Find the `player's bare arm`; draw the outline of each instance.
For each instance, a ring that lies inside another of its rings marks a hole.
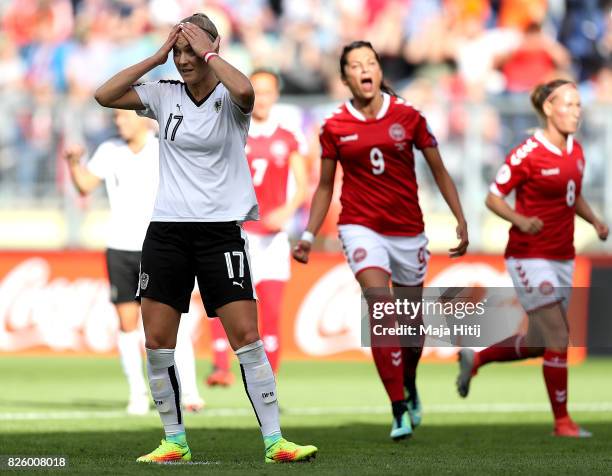
[[[217,55],[208,59],[208,65],[212,70],[217,78],[226,88],[229,92],[232,100],[236,104],[247,114],[252,111],[255,96],[252,85],[247,77],[237,69]],[[187,40],[196,55],[202,58],[209,52],[218,52],[220,43],[220,35],[213,42],[206,32],[197,26],[187,22],[179,25],[180,30]]]
[[[144,75],[156,67],[165,63],[171,50],[178,37],[179,28],[177,24],[170,32],[165,42],[155,54],[136,64],[121,71],[112,77],[97,89],[94,97],[99,104],[105,107],[121,109],[140,110],[145,108],[136,92],[132,86]]]
[[[72,145],[67,147],[63,154],[64,159],[67,161],[72,182],[81,195],[87,195],[100,185],[101,179],[87,170],[81,163],[81,159],[84,154],[84,149],[79,145]]]
[[[607,238],[609,233],[609,229],[608,225],[599,219],[597,217],[586,200],[582,195],[579,195],[576,201],[575,209],[577,215],[589,223],[593,226],[600,240],[605,241]]]
[[[335,160],[329,159],[323,159],[321,165],[321,170],[319,183],[313,197],[308,224],[305,231],[315,236],[321,227],[329,209],[333,193],[335,175],[337,164]],[[302,263],[307,263],[311,247],[311,241],[300,239],[293,250],[292,254],[295,260]]]
[[[457,246],[449,250],[450,257],[458,257],[465,254],[469,244],[467,223],[465,219],[456,187],[443,162],[437,147],[428,147],[423,150],[424,156],[431,170],[437,185],[442,195],[456,219],[458,223],[456,229],[457,237],[460,241]]]
[[[265,219],[266,225],[272,229],[282,229],[288,221],[295,213],[298,208],[304,203],[306,197],[307,179],[306,167],[302,155],[297,152],[293,152],[289,159],[290,169],[295,181],[295,193],[289,199],[286,204],[270,212]]]
[[[541,219],[537,217],[528,217],[518,213],[509,206],[505,199],[489,192],[485,201],[486,206],[494,213],[498,216],[514,225],[524,233],[534,235],[540,232],[543,227],[543,223]]]

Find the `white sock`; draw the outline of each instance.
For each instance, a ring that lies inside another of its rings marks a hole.
[[[244,385],[256,415],[264,438],[276,434],[280,435],[279,413],[275,379],[261,340],[259,340],[235,351],[240,363],[242,377]]]
[[[142,365],[141,344],[141,337],[138,329],[130,332],[126,332],[120,331],[118,337],[118,348],[122,367],[128,382],[130,397],[137,396],[148,396],[147,386],[145,382]]]
[[[185,431],[180,403],[180,379],[178,373],[175,369],[174,353],[174,349],[150,349],[146,348],[147,356],[149,383],[154,402],[159,414],[167,436],[176,435]]]
[[[177,345],[175,351],[175,359],[180,377],[182,394],[184,399],[189,400],[194,400],[200,398],[199,392],[197,386],[197,381],[195,359],[193,344],[191,337],[191,326],[184,325],[184,319],[182,317],[177,336]]]

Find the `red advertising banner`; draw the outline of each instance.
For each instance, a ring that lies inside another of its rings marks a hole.
[[[109,300],[109,288],[106,277],[104,255],[100,252],[67,251],[63,252],[0,252],[0,352],[60,352],[100,354],[114,352],[119,321]],[[281,346],[283,357],[290,359],[337,359],[352,360],[369,358],[369,349],[361,347],[361,305],[360,290],[342,255],[338,253],[313,253],[307,266],[292,262],[292,277],[287,286],[282,305]],[[478,287],[512,287],[501,256],[472,255],[453,261],[445,256],[432,256],[425,285],[433,287],[471,286]],[[210,342],[207,322],[203,322],[203,307],[195,292],[189,314],[185,320],[190,325],[200,354],[209,354]],[[585,299],[573,299],[570,308],[574,335],[586,335],[586,314],[589,306]],[[589,287],[590,261],[585,258],[577,258],[574,287]],[[451,347],[425,348],[424,357],[429,360],[454,359],[457,350]],[[516,329],[524,328],[524,313],[516,302]],[[570,351],[574,361],[586,355],[583,348],[574,348]]]

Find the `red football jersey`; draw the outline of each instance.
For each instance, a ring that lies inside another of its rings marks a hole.
[[[274,122],[270,121],[260,125],[252,123],[250,128],[246,146],[247,159],[251,170],[253,182],[260,210],[260,221],[253,221],[245,222],[243,226],[247,231],[256,233],[265,234],[278,232],[280,230],[272,230],[265,226],[264,221],[267,214],[286,203],[290,172],[290,157],[295,151],[303,153],[304,143],[302,138]]]
[[[503,198],[516,188],[516,197],[515,210],[522,215],[539,217],[543,222],[543,227],[539,234],[531,235],[523,233],[515,226],[511,226],[505,257],[538,258],[562,260],[573,259],[575,255],[573,243],[576,199],[581,193],[582,177],[585,163],[582,148],[579,143],[569,136],[567,142],[566,150],[562,151],[547,140],[540,130],[511,152],[497,174],[495,182],[490,187],[491,192]]]
[[[421,113],[400,98],[384,94],[382,106],[376,118],[367,119],[347,101],[324,122],[320,136],[323,159],[339,160],[343,170],[343,182],[340,200],[342,208],[338,223],[363,225],[381,234],[403,236],[414,236],[424,232],[423,218],[418,199],[413,147],[420,149],[437,146],[437,142]]]

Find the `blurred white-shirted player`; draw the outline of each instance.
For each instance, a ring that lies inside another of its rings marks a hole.
[[[263,344],[273,371],[277,374],[280,351],[279,326],[284,287],[290,276],[290,246],[288,236],[284,229],[305,199],[307,183],[306,171],[303,157],[307,151],[306,141],[300,132],[293,131],[272,114],[272,108],[279,98],[280,80],[272,70],[258,69],[249,76],[255,92],[255,99],[246,147],[247,158],[260,211],[261,220],[245,222],[243,226],[248,236],[254,283],[260,306],[260,327]],[[228,346],[224,331],[219,321],[211,320],[214,356],[213,371],[207,378],[208,385],[230,385],[234,376],[230,373],[227,352]]]
[[[90,194],[104,180],[107,190],[111,212],[106,253],[107,270],[110,283],[110,296],[119,318],[118,348],[123,369],[129,385],[129,402],[127,408],[128,414],[143,414],[148,412],[150,403],[148,387],[143,376],[141,331],[137,328],[141,308],[135,298],[138,283],[142,244],[150,220],[157,189],[159,161],[158,141],[151,129],[149,119],[139,118],[134,111],[114,110],[114,122],[120,136],[102,143],[86,165],[81,165],[81,159],[84,154],[83,148],[77,145],[68,147],[64,154],[69,166],[70,176],[75,186],[82,195]],[[199,395],[196,382],[193,347],[188,337],[179,343],[180,353],[178,366],[180,375],[186,389],[182,401],[187,410],[198,412],[205,404]]]

